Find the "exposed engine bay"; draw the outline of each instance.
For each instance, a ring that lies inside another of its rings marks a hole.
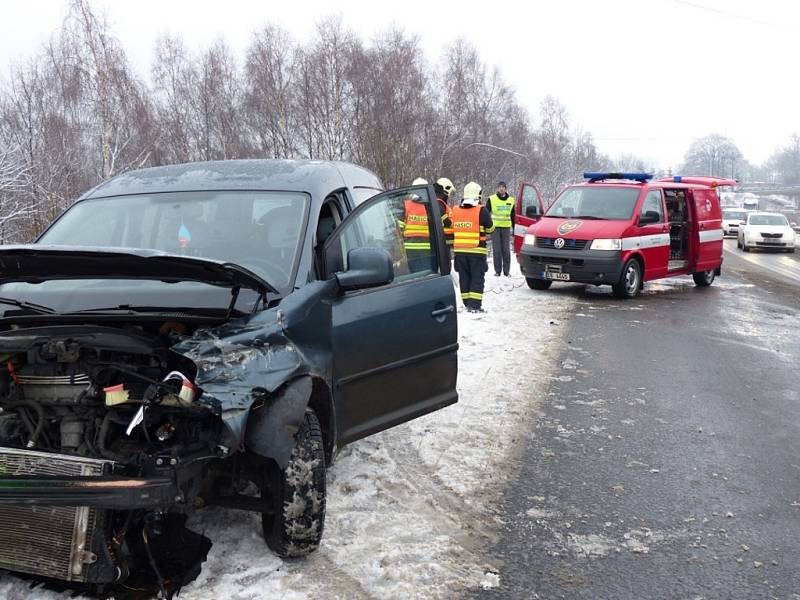
[[[13,329],[0,333],[0,470],[4,475],[46,477],[80,477],[90,486],[93,478],[162,478],[174,497],[160,499],[153,493],[152,505],[118,510],[95,506],[0,506],[0,568],[73,582],[103,586],[141,579],[157,582],[157,589],[166,593],[170,577],[186,578],[204,559],[211,542],[183,528],[186,512],[193,507],[210,466],[229,451],[221,445],[222,427],[218,405],[201,402],[203,391],[193,383],[197,369],[190,359],[169,350],[187,327],[167,322],[150,334],[140,327],[126,329],[103,326],[54,326]],[[126,496],[106,502],[110,508],[125,506]]]

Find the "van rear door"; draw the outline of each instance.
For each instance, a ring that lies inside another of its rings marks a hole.
[[[540,193],[535,184],[522,182],[519,187],[515,208],[514,243],[515,252],[519,254],[525,233],[528,227],[536,222],[540,219],[544,212],[545,207]]]
[[[693,189],[691,195],[693,202],[693,221],[691,225],[693,241],[693,257],[690,263],[696,272],[719,269],[722,261],[723,243],[722,217],[719,199],[716,189],[710,188],[704,189]]]

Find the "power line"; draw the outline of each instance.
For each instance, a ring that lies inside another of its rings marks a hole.
[[[764,26],[791,32],[796,33],[800,33],[800,29],[774,23],[721,10],[699,4],[685,0],[672,0],[676,3],[713,13],[757,24]]]

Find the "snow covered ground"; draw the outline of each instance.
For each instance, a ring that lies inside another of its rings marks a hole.
[[[569,295],[530,292],[517,270],[511,278],[488,276],[484,315],[459,312],[460,357],[459,374],[460,403],[351,445],[342,450],[328,474],[328,499],[325,532],[321,549],[309,558],[285,562],[269,552],[261,537],[259,517],[244,512],[209,509],[195,518],[191,529],[205,533],[214,543],[199,578],[180,593],[188,600],[287,598],[443,598],[465,588],[490,588],[498,585],[497,567],[487,562],[483,551],[491,544],[498,517],[494,507],[518,454],[520,436],[533,428],[537,404],[561,347],[560,334],[575,299]],[[31,591],[25,583],[9,576],[0,579],[0,597],[12,600],[35,597],[48,600],[68,597],[48,591]]]

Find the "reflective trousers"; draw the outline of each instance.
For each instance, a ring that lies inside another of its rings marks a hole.
[[[459,281],[462,301],[467,308],[481,308],[482,301],[483,297],[485,274],[488,269],[487,256],[479,254],[461,253],[455,251],[454,267],[459,276]]]

